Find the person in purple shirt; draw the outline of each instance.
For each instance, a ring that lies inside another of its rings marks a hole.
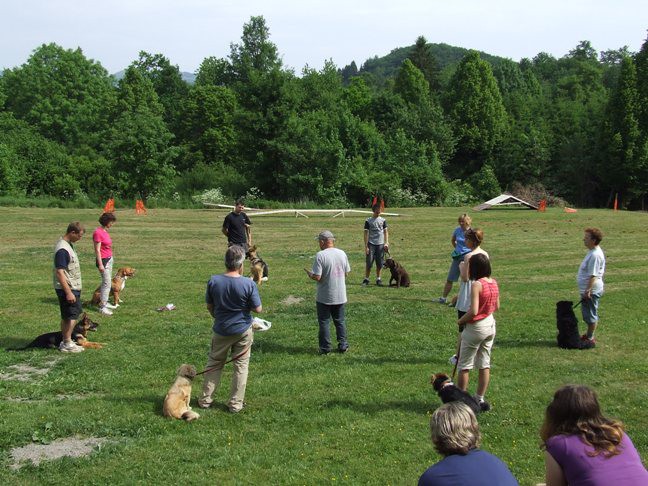
[[[432,442],[435,448],[444,458],[426,470],[419,479],[418,486],[518,486],[518,482],[503,462],[495,456],[479,448],[481,438],[477,419],[471,408],[461,402],[450,402],[436,409],[431,418],[430,425]]]
[[[619,421],[602,416],[596,393],[588,387],[581,385],[566,385],[556,391],[552,401],[547,408],[544,421],[540,433],[545,452],[546,486],[625,486],[648,485],[648,474],[630,438],[625,434],[623,424]]]

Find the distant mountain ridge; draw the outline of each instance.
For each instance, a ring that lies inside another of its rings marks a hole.
[[[366,60],[358,70],[358,74],[369,73],[380,79],[385,79],[394,77],[404,61],[413,50],[414,45],[404,47],[396,48],[383,57],[375,56]],[[443,43],[428,43],[429,51],[435,58],[438,63],[439,70],[442,71],[459,63],[461,60],[471,49],[453,46]],[[491,55],[482,51],[478,51],[482,59],[495,66],[506,60],[506,58]],[[352,70],[351,65],[347,65],[340,71],[345,72]]]

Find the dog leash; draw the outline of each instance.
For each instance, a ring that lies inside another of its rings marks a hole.
[[[248,346],[243,352],[227,361],[223,364],[223,366],[242,357],[244,355],[249,351],[251,346]],[[214,366],[216,367],[208,368],[200,372],[196,373],[196,376],[203,374],[216,369],[220,367],[218,366]]]
[[[572,307],[572,309],[576,309],[583,301],[583,299],[582,299]]]

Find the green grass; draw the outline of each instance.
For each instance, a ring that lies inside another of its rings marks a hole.
[[[273,216],[254,218],[253,236],[270,268],[270,281],[260,288],[266,318],[274,323],[270,332],[256,334],[251,360],[245,413],[230,416],[223,407],[232,371],[228,364],[215,408],[202,412],[199,420],[189,424],[161,417],[162,401],[180,363],[191,363],[204,368],[212,325],[204,304],[204,288],[210,274],[223,272],[222,257],[226,245],[220,229],[224,212],[201,210],[149,210],[148,216],[136,216],[133,211],[117,211],[118,221],[112,230],[117,266],[130,265],[139,271],[123,293],[125,303],[111,319],[89,312],[102,325],[91,338],[108,344],[104,349],[64,356],[56,351],[34,350],[10,353],[3,348],[26,344],[38,334],[58,329],[58,308],[51,285],[52,246],[70,221],[82,220],[89,233],[78,245],[85,285],[84,301],[99,282],[89,238],[101,210],[0,208],[0,311],[1,331],[0,374],[16,363],[41,366],[52,358],[60,358],[47,375],[27,381],[0,380],[0,483],[9,484],[121,483],[256,484],[412,484],[438,457],[429,443],[428,416],[439,404],[428,383],[431,372],[451,371],[447,362],[456,341],[455,311],[430,301],[440,294],[450,261],[450,236],[458,215],[468,209],[402,209],[403,217],[388,217],[393,256],[407,268],[414,283],[410,289],[363,288],[362,215],[341,218]],[[622,420],[645,461],[648,457],[647,374],[648,327],[642,302],[648,293],[648,260],[645,255],[645,214],[592,210],[569,214],[558,211],[492,210],[473,214],[474,226],[485,230],[484,248],[490,253],[502,294],[489,397],[494,410],[480,417],[484,448],[505,460],[522,485],[542,481],[544,470],[538,435],[545,408],[555,389],[564,383],[585,383],[598,391],[605,413]],[[597,349],[582,352],[559,350],[555,344],[555,301],[578,298],[574,275],[585,252],[581,231],[588,226],[602,227],[608,265]],[[347,309],[350,352],[318,357],[313,283],[302,272],[318,249],[313,237],[322,229],[332,229],[351,260]],[[9,471],[11,448],[72,436],[107,438],[113,440],[89,457],[52,461]],[[171,301],[178,310],[159,314],[154,309]],[[288,295],[305,299],[297,305],[281,304]],[[197,378],[192,395],[196,398],[203,380]],[[471,391],[477,379],[471,375]]]

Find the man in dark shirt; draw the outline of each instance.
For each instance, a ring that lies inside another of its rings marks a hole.
[[[246,252],[252,243],[250,227],[252,223],[244,211],[245,207],[243,201],[237,200],[235,203],[235,209],[226,216],[223,224],[222,231],[224,235],[228,237],[228,247],[235,245],[241,246]]]

